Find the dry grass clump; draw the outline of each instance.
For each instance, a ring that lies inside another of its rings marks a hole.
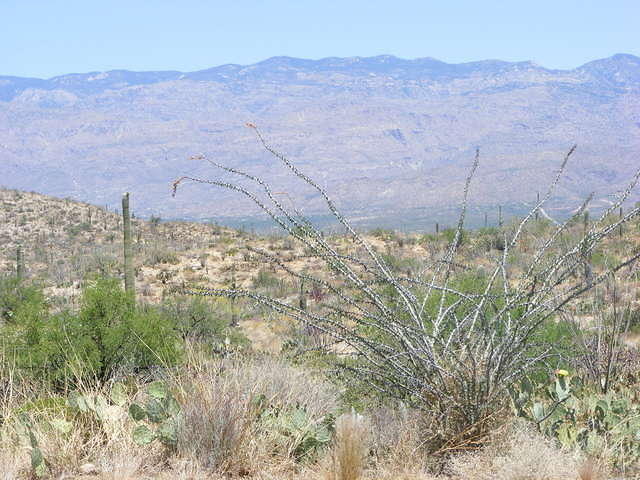
[[[369,428],[363,416],[353,412],[345,414],[338,418],[336,422],[334,444],[332,451],[332,470],[328,476],[328,480],[357,480],[361,478],[365,467],[366,456],[368,448]]]
[[[391,472],[407,474],[413,472],[421,472],[426,469],[429,459],[424,448],[425,432],[421,413],[401,405],[393,407],[382,407],[371,410],[368,415],[371,426],[371,449],[373,461],[376,469],[385,472]]]
[[[573,479],[588,480],[603,480],[607,477],[593,464],[586,463],[577,453],[562,450],[553,442],[525,426],[519,425],[514,427],[504,439],[497,439],[481,451],[460,456],[452,460],[452,477],[457,480],[569,480]]]
[[[193,463],[204,469],[233,473],[245,473],[253,469],[257,446],[254,441],[255,435],[253,422],[251,397],[243,392],[243,379],[235,376],[213,374],[209,375],[198,375],[186,388],[183,406],[183,419],[178,434],[178,451],[181,457],[191,459]]]
[[[157,447],[143,448],[133,442],[131,433],[134,426],[124,410],[122,415],[105,418],[99,421],[87,414],[70,413],[65,407],[59,408],[50,405],[59,405],[60,397],[49,396],[40,398],[28,405],[28,415],[30,422],[30,430],[37,442],[37,447],[42,453],[46,467],[47,478],[63,478],[80,473],[95,474],[108,471],[110,475],[102,478],[128,478],[147,469],[152,468],[162,460],[163,454]],[[32,477],[31,453],[33,449],[29,437],[29,433],[20,417],[20,410],[25,408],[16,406],[13,414],[7,418],[0,430],[2,441],[0,448],[0,479],[23,479]],[[98,393],[85,391],[84,395],[94,395]],[[67,422],[68,428],[62,429],[63,422]]]
[[[26,457],[19,455],[15,448],[8,446],[4,440],[0,445],[0,480],[17,480],[25,477],[25,474],[28,470],[29,465]]]
[[[266,359],[248,361],[224,360],[199,369],[198,373],[181,386],[183,393],[183,418],[178,437],[178,452],[181,457],[190,459],[202,469],[212,472],[244,475],[269,468],[275,470],[292,467],[296,448],[302,439],[296,436],[286,437],[274,435],[260,425],[259,410],[264,404],[276,409],[294,406],[304,408],[310,422],[319,421],[336,409],[337,397],[335,390],[331,385],[314,377],[310,372],[290,366],[280,360]]]
[[[317,418],[322,417],[336,410],[338,406],[338,392],[335,386],[320,378],[316,372],[311,371],[307,368],[299,368],[269,356],[257,358],[251,361],[243,361],[222,365],[227,376],[238,376],[243,378],[244,391],[247,393],[256,391],[265,396],[268,403],[275,405],[298,405],[303,407],[311,417]]]

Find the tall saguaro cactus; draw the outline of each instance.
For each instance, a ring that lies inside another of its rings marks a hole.
[[[131,231],[131,220],[129,206],[129,194],[128,192],[123,195],[122,200],[123,231],[124,257],[125,289],[125,291],[133,297],[135,297],[135,291],[133,263],[132,238]]]
[[[24,277],[25,270],[24,263],[24,258],[23,254],[22,247],[21,245],[18,245],[16,253],[16,275],[19,280],[23,279]]]

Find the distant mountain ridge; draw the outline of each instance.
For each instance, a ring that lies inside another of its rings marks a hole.
[[[46,79],[6,76],[0,75],[0,101],[10,101],[24,91],[31,88],[46,90],[62,89],[79,94],[99,93],[106,90],[178,80],[216,81],[229,82],[241,78],[245,79],[270,77],[279,78],[291,77],[299,72],[326,73],[341,73],[364,76],[372,74],[388,75],[400,79],[413,79],[417,78],[446,79],[464,78],[479,74],[494,74],[523,69],[552,73],[565,72],[582,72],[602,80],[609,80],[622,85],[631,84],[636,86],[640,79],[640,58],[629,54],[617,54],[609,58],[592,61],[572,70],[556,70],[544,68],[529,61],[513,62],[489,60],[452,64],[429,57],[408,60],[389,55],[381,55],[373,57],[330,57],[317,60],[302,59],[284,56],[275,57],[250,65],[227,64],[192,72],[168,71],[143,71],[115,70],[61,75]],[[625,76],[616,77],[620,72]]]
[[[407,61],[393,56],[305,59],[277,56],[249,66],[229,64],[194,72],[165,71],[137,72],[122,70],[63,75],[47,79],[0,76],[0,165],[3,185],[99,203],[115,203],[122,190],[134,190],[139,213],[192,218],[234,218],[255,215],[255,211],[225,192],[188,188],[181,200],[168,200],[166,191],[172,178],[182,173],[215,174],[208,166],[187,160],[193,153],[205,152],[224,163],[242,167],[282,183],[282,189],[298,197],[310,213],[320,212],[319,198],[295,182],[282,176],[243,124],[250,120],[262,126],[270,139],[315,178],[321,179],[349,213],[365,222],[396,224],[428,224],[456,207],[464,175],[475,147],[480,146],[483,158],[475,189],[475,203],[481,211],[501,204],[517,213],[551,175],[563,153],[573,143],[578,143],[577,164],[558,191],[557,204],[570,204],[593,189],[597,194],[621,188],[640,161],[640,57],[621,53],[570,70],[551,70],[530,62],[480,61],[452,65],[429,57]]]

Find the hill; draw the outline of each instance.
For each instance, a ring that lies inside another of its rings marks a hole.
[[[607,203],[602,194],[622,187],[637,166],[640,143],[640,58],[621,54],[565,71],[551,70],[529,62],[483,61],[452,65],[430,58],[405,60],[390,56],[314,59],[275,57],[250,66],[225,65],[197,72],[140,72],[116,71],[66,75],[46,80],[0,76],[0,165],[4,186],[113,206],[121,191],[134,191],[139,215],[191,219],[215,219],[234,222],[256,216],[256,210],[231,193],[199,188],[185,189],[181,197],[173,201],[168,193],[171,180],[184,173],[212,178],[220,176],[208,163],[188,160],[200,152],[223,164],[240,167],[274,182],[279,191],[286,191],[307,214],[323,214],[318,196],[287,176],[243,125],[249,120],[261,126],[268,139],[313,178],[320,180],[343,208],[361,224],[431,229],[434,221],[448,222],[454,213],[475,148],[481,148],[481,165],[472,192],[472,220],[478,221],[486,210],[494,216],[498,204],[508,213],[519,213],[551,176],[566,151],[576,142],[579,147],[571,170],[558,191],[555,207],[567,211],[592,190],[601,204]]]

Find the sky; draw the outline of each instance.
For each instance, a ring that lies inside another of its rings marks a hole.
[[[404,58],[432,57],[452,63],[490,59],[513,61],[531,60],[547,68],[571,69],[592,60],[620,53],[640,54],[640,0],[439,0],[328,0],[316,1],[294,0],[227,0],[223,1],[187,0],[0,0],[0,74],[44,78],[63,74],[117,69],[193,71],[227,63],[250,64],[278,55],[315,59],[332,56],[369,56],[389,54]]]

